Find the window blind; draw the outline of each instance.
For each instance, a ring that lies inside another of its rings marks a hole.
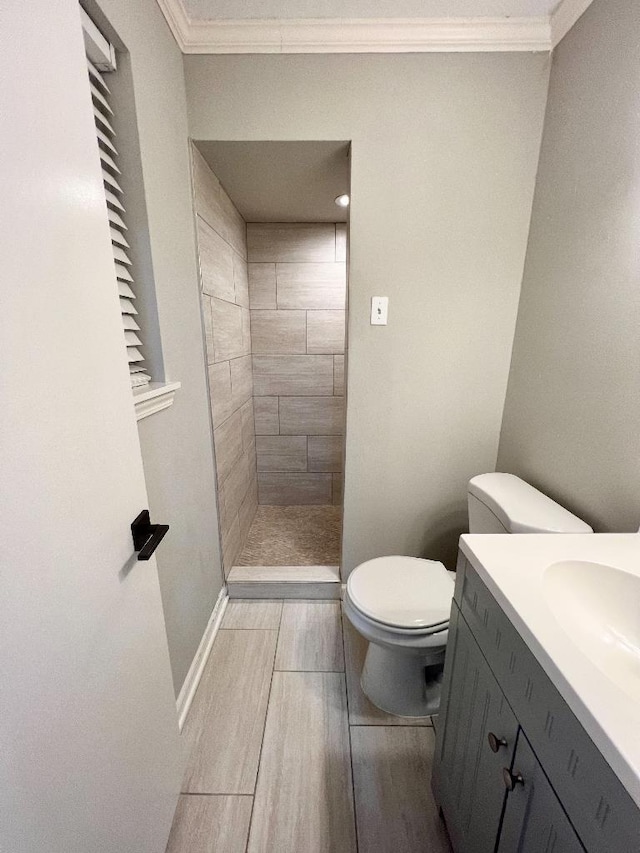
[[[115,270],[126,350],[132,387],[137,388],[149,384],[151,379],[144,362],[144,348],[137,319],[135,284],[132,263],[128,254],[129,244],[126,238],[127,226],[124,194],[118,179],[121,173],[118,164],[118,153],[115,143],[116,135],[112,123],[114,115],[110,97],[111,93],[105,79],[108,70],[115,70],[115,52],[85,13],[82,13],[89,79],[99,156],[101,162],[105,201],[109,222]],[[100,70],[95,63],[100,63]]]

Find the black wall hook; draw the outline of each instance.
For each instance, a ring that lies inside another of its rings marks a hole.
[[[133,539],[134,549],[138,554],[138,560],[144,561],[149,560],[151,556],[168,531],[170,525],[151,524],[149,510],[143,510],[137,517],[131,525],[131,530]]]

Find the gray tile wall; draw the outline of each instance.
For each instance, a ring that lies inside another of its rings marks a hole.
[[[258,492],[253,395],[252,350],[247,259],[246,224],[198,150],[192,147],[194,193],[197,225],[202,308],[206,342],[210,399],[213,426],[220,525],[225,573],[229,573],[244,545],[257,508]]]
[[[247,228],[249,296],[253,361],[253,388],[259,499],[260,504],[322,504],[342,502],[342,468],[344,437],[344,371],[346,292],[346,226],[339,224],[249,224]]]

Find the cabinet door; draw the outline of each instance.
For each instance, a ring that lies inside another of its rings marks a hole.
[[[543,771],[524,734],[519,732],[511,779],[521,779],[508,794],[498,848],[499,853],[584,853],[584,849]]]
[[[434,789],[437,800],[443,811],[456,853],[494,853],[505,797],[502,769],[510,766],[515,747],[518,724],[488,665],[474,639],[468,626],[454,604],[450,626],[450,646],[447,653],[452,655],[445,676],[445,714],[439,726],[434,775]]]

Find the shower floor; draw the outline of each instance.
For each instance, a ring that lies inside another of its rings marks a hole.
[[[237,564],[243,566],[280,566],[339,565],[342,511],[338,506],[259,506],[248,536],[247,542]]]

